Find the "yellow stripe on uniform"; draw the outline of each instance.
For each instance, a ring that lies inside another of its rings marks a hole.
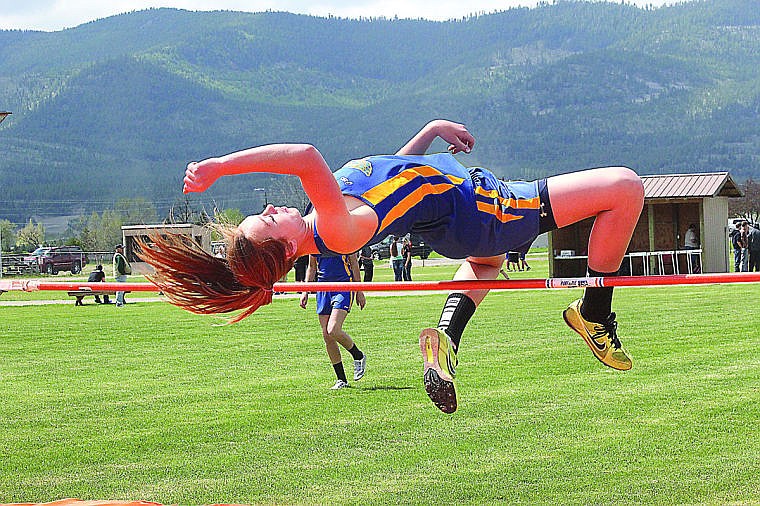
[[[413,180],[418,177],[427,177],[442,176],[451,182],[435,184],[425,183],[400,200],[389,212],[380,224],[379,231],[383,230],[417,204],[427,195],[444,193],[465,180],[461,178],[444,174],[433,167],[425,165],[406,169],[395,176],[381,183],[364,193],[362,197],[372,204],[376,205]]]
[[[515,215],[503,212],[501,206],[497,205],[493,202],[489,203],[477,201],[477,209],[482,212],[490,214],[503,223],[521,219],[525,216]]]
[[[445,176],[453,184],[461,184],[464,179],[449,175],[445,175],[438,170],[430,166],[418,166],[406,169],[395,176],[387,180],[367,191],[362,196],[369,202],[376,205],[400,188],[407,184],[417,177]]]
[[[497,199],[503,207],[515,209],[540,209],[540,197],[537,196],[529,199],[524,199],[506,198],[500,197],[497,190],[486,190],[479,186],[475,188],[475,193],[482,196],[492,199]]]
[[[425,196],[435,194],[441,194],[453,188],[454,184],[444,183],[439,184],[425,184],[416,189],[411,193],[399,201],[384,218],[380,225],[379,230],[382,231],[397,219],[405,214],[411,208],[420,202]]]

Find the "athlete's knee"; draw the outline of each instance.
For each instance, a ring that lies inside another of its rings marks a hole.
[[[467,257],[466,260],[469,264],[481,266],[500,268],[504,262],[505,256],[503,255],[497,255],[499,256],[487,257]]]
[[[621,201],[625,202],[628,206],[635,205],[643,206],[644,196],[644,190],[643,183],[640,177],[629,167],[611,167],[609,169],[614,180],[613,184],[615,193]]]
[[[337,342],[342,335],[342,327],[338,326],[328,326],[326,330],[323,333],[323,337],[326,342]]]

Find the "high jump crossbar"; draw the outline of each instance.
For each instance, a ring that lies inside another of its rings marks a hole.
[[[275,283],[273,289],[276,292],[326,291],[374,291],[378,292],[423,291],[454,291],[487,289],[492,290],[581,288],[590,287],[630,287],[743,283],[751,283],[760,282],[760,272],[747,273],[679,274],[673,275],[596,277],[554,278],[539,279],[418,281],[402,282],[309,282]],[[0,280],[0,292],[11,291],[67,291],[80,290],[147,292],[156,292],[161,289],[151,283],[122,283],[52,282],[36,280]]]

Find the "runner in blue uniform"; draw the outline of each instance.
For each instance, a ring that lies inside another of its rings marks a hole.
[[[355,296],[358,306],[363,309],[366,303],[364,293],[360,291],[356,292],[343,291],[337,292],[321,292],[316,292],[317,311],[328,356],[334,369],[337,379],[332,389],[341,389],[349,386],[342,362],[341,354],[338,344],[344,347],[351,355],[354,361],[354,381],[360,380],[364,375],[366,368],[366,356],[356,345],[349,334],[343,330],[343,324],[350,310]],[[356,254],[332,256],[325,256],[318,254],[309,256],[309,263],[306,274],[306,280],[322,282],[328,281],[339,282],[359,281],[359,267]],[[308,301],[308,292],[302,292],[300,300],[300,306],[305,309]]]
[[[593,276],[612,276],[619,268],[643,206],[643,186],[639,177],[627,167],[608,167],[560,175],[529,183],[503,183],[485,168],[465,169],[452,155],[470,152],[476,141],[464,125],[445,120],[430,121],[394,155],[368,157],[352,161],[333,174],[317,148],[306,144],[278,144],[261,146],[188,164],[184,181],[184,192],[203,192],[220,177],[255,172],[296,175],[315,208],[304,217],[294,208],[268,206],[261,214],[247,217],[238,227],[219,227],[229,243],[226,261],[205,257],[198,247],[172,236],[152,237],[158,248],[143,250],[142,257],[157,269],[152,279],[176,305],[197,313],[220,313],[242,310],[232,321],[238,321],[271,301],[272,287],[300,255],[320,253],[324,255],[347,254],[391,234],[419,233],[438,253],[455,258],[466,258],[453,278],[459,280],[496,279],[506,252],[527,246],[538,234],[594,217],[588,245],[588,273]],[[452,413],[457,407],[454,379],[459,345],[465,326],[489,290],[450,292],[437,326],[421,330],[419,341],[423,359],[423,379],[428,396],[443,412]],[[589,288],[562,313],[566,323],[584,339],[596,358],[614,369],[627,370],[633,364],[618,339],[616,316],[611,310],[613,288]],[[424,155],[437,137],[449,143],[449,153]]]

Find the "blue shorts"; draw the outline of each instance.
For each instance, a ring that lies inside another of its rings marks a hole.
[[[317,306],[316,311],[318,315],[330,315],[333,309],[342,309],[349,313],[353,300],[353,292],[317,292],[316,295]]]

